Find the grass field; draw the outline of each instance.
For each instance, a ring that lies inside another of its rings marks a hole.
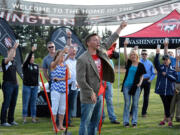
[[[163,127],[158,126],[158,124],[163,118],[164,113],[163,112],[163,107],[159,96],[154,93],[154,90],[155,80],[153,81],[151,89],[150,100],[148,111],[148,114],[146,118],[142,118],[140,114],[141,114],[142,100],[142,94],[139,101],[139,112],[138,123],[137,128],[124,128],[122,123],[123,113],[123,104],[124,106],[123,96],[121,92],[117,89],[117,75],[116,77],[116,82],[114,83],[113,100],[115,111],[116,114],[118,119],[121,123],[120,125],[115,125],[111,124],[107,116],[106,106],[105,105],[106,118],[102,128],[102,135],[180,135],[180,123],[174,122],[173,121],[174,126],[171,128],[167,127],[167,125]],[[20,85],[19,92],[17,106],[16,105],[15,119],[19,124],[18,126],[6,127],[4,127],[0,126],[0,135],[51,135],[55,134],[52,129],[53,129],[52,125],[51,120],[50,118],[39,118],[39,123],[35,124],[31,123],[31,118],[28,118],[28,123],[26,124],[22,124],[22,82],[20,78],[19,80]],[[79,126],[80,120],[79,118],[74,118],[72,124],[76,126],[72,128],[69,128],[69,131],[74,135],[78,135]],[[2,92],[0,89],[0,108],[3,100],[2,94]],[[124,76],[121,76],[121,82],[123,77]],[[61,132],[57,133],[61,135]]]

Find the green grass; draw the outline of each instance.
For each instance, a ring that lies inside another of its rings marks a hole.
[[[146,118],[142,118],[140,114],[141,114],[142,100],[142,94],[139,101],[139,110],[138,125],[135,129],[131,127],[129,128],[124,128],[122,124],[123,116],[123,104],[124,106],[123,96],[121,92],[117,89],[117,75],[116,77],[116,81],[114,84],[114,95],[113,99],[115,111],[116,114],[118,119],[121,123],[120,125],[115,125],[111,124],[107,116],[106,105],[105,106],[106,118],[102,128],[102,135],[180,135],[180,123],[174,122],[173,121],[174,126],[173,128],[169,128],[166,126],[162,127],[158,126],[158,124],[163,118],[163,108],[162,103],[158,95],[157,96],[154,92],[155,79],[152,83],[150,98],[150,101],[148,110],[148,114]],[[22,82],[20,78],[19,80],[20,85],[19,92],[17,106],[16,105],[15,119],[19,124],[18,126],[6,127],[4,127],[0,126],[0,135],[50,135],[54,134],[52,125],[51,120],[50,118],[39,118],[39,123],[35,124],[31,123],[31,118],[28,118],[28,123],[24,125],[22,123]],[[72,124],[76,126],[72,128],[69,128],[69,131],[74,135],[78,135],[78,132],[80,120],[79,118],[74,118]],[[3,99],[2,92],[0,89],[0,109]],[[122,74],[121,77],[121,81],[122,83],[123,76]],[[57,134],[61,134],[61,131],[60,133]],[[2,76],[1,73],[0,76]]]

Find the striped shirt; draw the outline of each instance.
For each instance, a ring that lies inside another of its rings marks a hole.
[[[51,90],[54,90],[61,93],[65,93],[66,92],[65,85],[65,80],[57,81],[55,83],[54,79],[55,77],[60,78],[65,78],[66,70],[66,65],[63,66],[57,65],[55,69],[52,71],[51,72],[51,78],[52,82],[51,86]]]

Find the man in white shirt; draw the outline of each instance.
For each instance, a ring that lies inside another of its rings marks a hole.
[[[68,81],[69,94],[68,95],[68,112],[69,110],[68,115],[68,125],[71,126],[72,126],[71,122],[71,118],[74,110],[76,106],[78,91],[79,87],[78,89],[78,85],[76,79],[76,58],[75,58],[77,50],[77,46],[74,44],[72,45],[70,45],[69,48],[69,53],[67,61],[66,59],[66,64],[68,65],[70,73],[71,73],[71,79],[69,80]]]

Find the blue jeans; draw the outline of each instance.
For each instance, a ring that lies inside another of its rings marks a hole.
[[[129,118],[130,112],[129,114],[130,110],[131,99],[132,97],[132,119],[131,123],[133,124],[137,124],[138,114],[138,105],[140,93],[140,87],[138,87],[135,93],[135,95],[131,95],[128,93],[131,87],[128,87],[124,86],[123,92],[124,98],[124,102],[125,102],[124,106],[123,119],[123,123],[124,125],[129,124]]]
[[[114,112],[113,101],[113,88],[111,83],[109,82],[107,82],[106,85],[106,91],[105,96],[107,108],[108,116],[109,114],[109,119],[111,122],[116,121],[117,117],[116,119],[116,116]],[[105,113],[103,109],[103,122],[105,118]]]
[[[68,102],[68,122],[70,125],[71,121],[71,117],[74,115],[72,115],[74,110],[76,109],[77,101],[78,90],[71,90],[71,86],[69,86]],[[65,125],[66,122],[66,118],[65,120],[66,116],[66,114],[63,122]]]
[[[100,118],[102,111],[103,96],[101,94],[97,99],[97,100],[96,104],[85,104],[81,103],[81,119],[79,131],[79,135],[96,135],[98,126],[99,124]]]
[[[14,114],[17,100],[18,94],[18,85],[16,84],[14,84],[10,82],[4,81],[2,86],[3,96],[4,102],[3,100],[1,111],[1,124],[5,123],[7,122],[6,118],[7,120],[7,110],[8,112],[8,123],[10,123],[14,121]]]
[[[23,117],[27,117],[28,113],[28,106],[30,103],[31,117],[35,118],[33,117],[36,117],[36,103],[38,92],[38,86],[29,86],[23,85],[23,91],[22,95],[23,105]]]
[[[76,107],[77,98],[78,90],[73,90],[69,89],[68,102],[69,109],[68,107],[69,110],[68,115],[68,123],[71,123],[71,119],[73,112]]]

